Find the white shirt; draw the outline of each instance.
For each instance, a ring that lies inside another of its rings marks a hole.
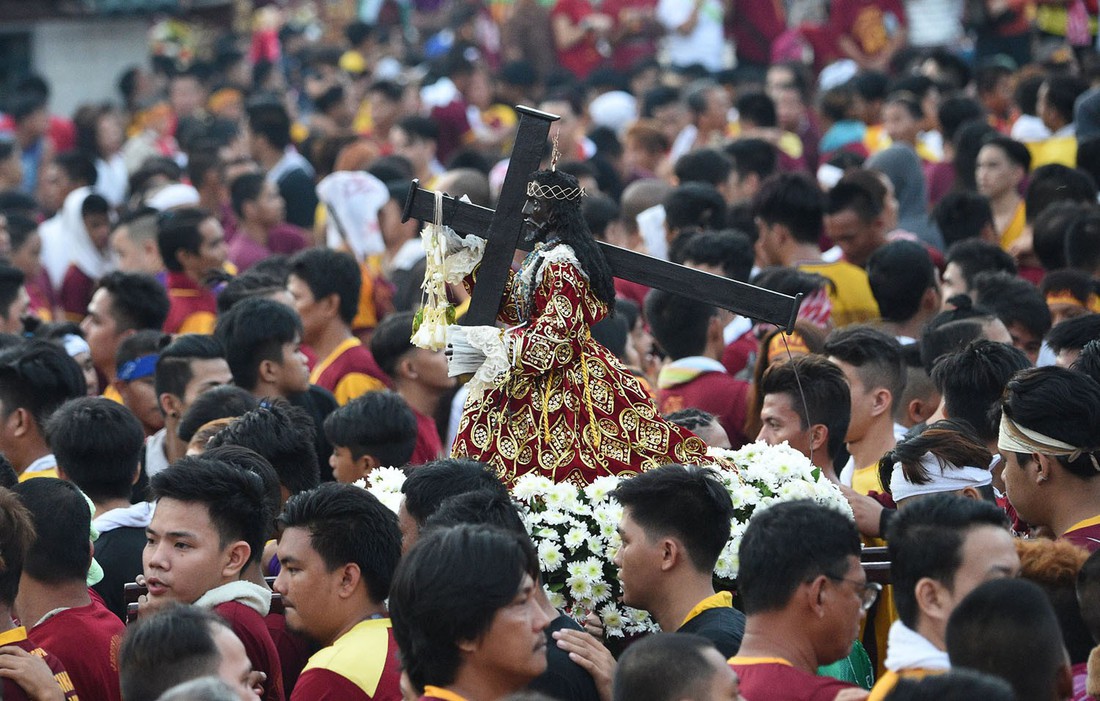
[[[44,472],[56,469],[57,465],[56,457],[51,452],[32,462],[23,472],[23,474],[28,474],[40,472]]]
[[[691,0],[659,0],[656,12],[657,19],[668,31],[665,44],[672,66],[686,66],[699,63],[713,73],[725,68],[726,45],[723,31],[724,9],[720,0],[703,0],[694,29],[687,36],[675,31],[690,18],[695,3]]]

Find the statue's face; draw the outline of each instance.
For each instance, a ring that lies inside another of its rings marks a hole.
[[[528,198],[522,210],[524,216],[523,225],[523,230],[526,242],[539,242],[544,241],[548,233],[548,224],[549,212],[545,203],[538,199]]]

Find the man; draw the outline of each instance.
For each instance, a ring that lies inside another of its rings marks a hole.
[[[51,418],[47,427],[51,447],[57,459],[59,478],[71,481],[92,501],[94,508],[92,524],[100,535],[95,542],[95,557],[103,571],[103,579],[93,586],[109,610],[126,621],[126,602],[123,596],[123,587],[142,573],[142,552],[146,543],[145,533],[152,511],[148,502],[130,503],[131,490],[139,475],[139,463],[144,443],[144,434],[138,421],[125,407],[103,398],[84,397],[67,402]]]
[[[116,357],[115,365],[118,369],[113,387],[121,397],[121,403],[135,415],[141,424],[146,436],[152,436],[164,427],[164,416],[161,412],[155,389],[155,372],[161,346],[165,340],[165,335],[157,328],[138,331],[121,342]]]
[[[679,632],[649,635],[630,645],[620,658],[615,670],[612,701],[701,701],[721,699],[728,701],[741,701],[738,677],[712,642],[701,636]]]
[[[286,205],[275,184],[258,173],[245,173],[234,179],[230,185],[230,193],[232,208],[238,219],[237,231],[228,247],[228,258],[241,272],[274,254],[293,254],[311,245],[306,231],[286,224],[285,217]]]
[[[770,365],[763,375],[758,392],[763,396],[761,412],[761,429],[756,439],[773,446],[785,441],[793,448],[806,455],[828,480],[839,483],[835,460],[843,452],[851,411],[850,391],[844,373],[837,365],[818,355],[795,356],[786,362]]]
[[[1100,337],[1100,314],[1092,313],[1068,319],[1052,327],[1046,339],[1047,346],[1056,354],[1055,364],[1061,367],[1070,368],[1078,358],[1085,345]]]
[[[393,391],[370,392],[331,413],[323,422],[324,433],[333,447],[328,463],[337,482],[352,483],[365,478],[375,469],[382,466],[403,467],[407,465],[414,451],[418,432],[415,416],[404,400]]]
[[[0,333],[21,335],[24,331],[23,318],[28,314],[30,306],[30,298],[25,285],[25,276],[21,270],[0,262]]]
[[[722,196],[728,205],[732,205],[741,200],[733,186],[735,172],[733,162],[725,153],[715,148],[700,148],[685,154],[676,161],[674,168],[675,177],[680,185],[692,182],[702,182],[713,186]]]
[[[286,221],[294,225],[308,230],[312,229],[318,201],[314,184],[314,171],[311,165],[291,144],[291,121],[284,107],[275,100],[251,105],[247,110],[248,128],[247,137],[251,155],[265,171],[267,179],[276,184],[286,206]]]
[[[732,106],[729,95],[723,87],[712,81],[706,80],[692,84],[687,90],[684,101],[690,114],[691,123],[683,127],[673,142],[669,155],[669,160],[674,163],[682,156],[695,149],[719,145],[725,141],[729,123],[728,114]]]
[[[657,403],[661,412],[667,414],[686,408],[696,408],[714,414],[725,430],[732,446],[739,447],[748,442],[744,429],[747,407],[748,384],[729,375],[721,362],[726,346],[722,320],[713,306],[659,290],[653,290],[647,295],[645,310],[654,339],[672,362],[662,368],[658,377]]]
[[[770,143],[760,138],[739,138],[726,145],[723,150],[734,162],[735,181],[732,186],[733,194],[733,203],[751,203],[765,181],[776,172],[778,161],[778,150]]]
[[[915,499],[900,510],[890,524],[887,541],[889,549],[895,604],[899,618],[890,628],[885,666],[887,671],[875,684],[870,699],[883,699],[902,678],[916,679],[949,670],[945,639],[948,619],[955,608],[974,588],[991,579],[1018,576],[1020,564],[1004,512],[991,503],[949,494],[937,494]]]
[[[151,490],[156,507],[147,529],[147,543],[143,555],[144,578],[148,593],[144,607],[157,607],[172,601],[214,610],[242,641],[254,668],[266,674],[267,681],[262,699],[280,701],[284,698],[279,656],[263,618],[270,609],[270,590],[242,578],[247,566],[261,558],[264,537],[271,520],[261,476],[217,460],[187,457],[151,478]]]
[[[314,351],[317,360],[310,375],[310,382],[333,392],[340,406],[367,392],[385,388],[386,376],[375,361],[371,353],[352,332],[352,325],[357,313],[362,280],[359,267],[351,255],[328,249],[315,248],[303,251],[291,259],[287,286],[302,324],[302,341]]]
[[[1089,84],[1077,76],[1065,75],[1049,75],[1039,87],[1037,98],[1037,113],[1044,125],[1050,131],[1050,136],[1044,140],[1028,144],[1032,157],[1031,165],[1033,169],[1050,164],[1061,164],[1072,168],[1076,166],[1077,141],[1074,108],[1077,98],[1089,88]]]
[[[492,490],[507,496],[507,491],[489,465],[466,459],[444,459],[412,470],[402,485],[401,490],[404,496],[398,510],[398,521],[402,537],[402,553],[408,552],[417,541],[428,519],[435,513],[446,498],[478,490]]]
[[[732,595],[728,592],[715,593],[713,582],[714,567],[728,540],[733,507],[728,493],[713,471],[692,466],[666,465],[623,481],[609,494],[623,506],[623,514],[617,529],[623,541],[614,558],[622,584],[624,604],[650,613],[663,630],[698,634],[712,642],[725,658],[735,656],[740,646],[745,624],[744,615],[732,606]]]
[[[10,462],[21,482],[36,477],[57,477],[56,460],[49,447],[45,427],[51,415],[66,401],[86,395],[86,384],[82,370],[60,346],[44,341],[33,341],[0,352],[0,451]]]
[[[976,239],[969,239],[952,244],[945,254],[945,266],[942,278],[942,294],[944,308],[951,306],[950,299],[958,294],[970,294],[975,278],[979,273],[987,271],[997,272],[1002,271],[1015,276],[1017,268],[1013,257],[997,246],[988,242]]]
[[[754,515],[744,534],[739,549],[739,588],[747,617],[745,635],[738,655],[728,661],[740,679],[744,697],[758,701],[837,698],[852,686],[832,678],[815,676],[818,667],[843,659],[851,651],[866,611],[876,599],[880,587],[868,582],[859,560],[861,545],[857,528],[845,515],[809,501],[779,503]]]
[[[118,261],[118,269],[124,272],[143,273],[156,276],[164,274],[165,267],[158,248],[157,239],[157,213],[154,209],[146,207],[138,210],[123,220],[110,235],[109,244]]]
[[[756,244],[757,257],[762,266],[776,265],[790,267],[822,275],[834,282],[829,291],[832,307],[831,318],[837,327],[878,319],[879,311],[864,271],[857,265],[845,260],[828,263],[823,261],[819,245],[823,223],[824,198],[816,183],[807,176],[799,174],[778,174],[765,181],[753,201],[758,237]]]
[[[843,254],[844,260],[862,268],[866,267],[867,262],[873,252],[885,244],[888,231],[888,214],[883,206],[887,190],[877,176],[867,170],[856,170],[845,175],[829,191],[825,208],[825,232]]]
[[[497,701],[523,688],[547,668],[546,642],[543,631],[551,621],[533,594],[539,571],[538,558],[528,538],[499,529],[464,525],[430,532],[403,557],[394,578],[389,601],[395,639],[400,647],[404,666],[413,687],[423,692],[422,699],[476,699],[480,701]]]
[[[985,272],[976,276],[971,294],[975,304],[992,310],[1006,327],[1011,337],[1012,345],[1025,353],[1033,365],[1038,363],[1043,344],[1043,339],[1051,327],[1051,314],[1044,297],[1034,285],[1020,278],[1004,273]]]
[[[251,688],[262,681],[262,675],[254,671],[241,641],[222,620],[212,613],[194,606],[170,605],[161,611],[144,616],[128,629],[118,652],[120,683],[124,701],[156,701],[164,692],[181,683],[206,676],[218,677],[232,688],[240,701],[257,701],[261,697]]]
[[[1024,201],[1019,189],[1031,166],[1031,154],[1023,143],[1004,136],[997,136],[985,141],[978,153],[975,176],[978,192],[988,198],[993,217],[998,243],[1003,250],[1008,251],[1024,232],[1026,221]]]
[[[417,114],[400,118],[389,131],[389,141],[394,153],[407,159],[413,166],[414,177],[420,180],[421,187],[434,188],[434,181],[445,171],[436,158],[437,146],[439,138],[439,126],[429,118]]]
[[[284,304],[262,297],[253,297],[241,301],[220,318],[215,329],[215,336],[225,349],[227,362],[235,384],[258,397],[287,397],[308,391],[310,387],[307,360],[301,349],[302,325],[296,314]]]
[[[123,622],[105,608],[98,598],[90,595],[87,580],[92,559],[89,538],[91,515],[85,498],[76,486],[69,482],[56,479],[34,479],[18,485],[13,489],[31,514],[35,533],[34,543],[27,552],[14,609],[28,629],[28,637],[32,642],[57,656],[65,666],[78,692],[89,698],[120,701],[117,660],[113,657],[124,631]]]
[[[151,478],[185,455],[187,446],[178,435],[178,427],[184,415],[198,396],[211,388],[230,383],[232,379],[222,346],[212,336],[189,334],[180,337],[162,349],[156,363],[154,385],[160,409],[164,417],[164,428],[149,439],[146,445],[144,464],[145,476]]]
[[[400,680],[401,668],[385,604],[401,552],[401,537],[394,514],[365,489],[330,483],[290,498],[278,520],[282,530],[277,550],[281,569],[273,588],[283,596],[288,628],[325,646],[311,657],[296,684],[291,698],[305,701],[342,700],[401,699]]]
[[[1026,370],[1016,374],[1007,384],[1001,402],[1002,413],[997,447],[1006,463],[1003,474],[1008,498],[1022,520],[1034,527],[1047,527],[1057,539],[1066,540],[1091,552],[1100,549],[1100,475],[1094,464],[1100,457],[1094,447],[1096,435],[1100,435],[1100,384],[1083,373],[1058,367],[1045,367]]]
[[[957,606],[947,625],[946,644],[952,666],[984,672],[1007,680],[1011,685],[1017,699],[1064,699],[1073,696],[1074,683],[1057,616],[1048,596],[1037,584],[1021,579],[1006,579],[987,582],[976,589]]]
[[[169,314],[170,302],[163,286],[150,274],[119,272],[106,273],[100,280],[87,308],[87,313],[80,325],[90,349],[90,354],[97,371],[106,381],[103,395],[111,400],[121,402],[122,398],[114,384],[117,379],[116,358],[121,342],[139,331],[150,329],[162,329]]]
[[[924,246],[912,241],[898,240],[886,244],[872,253],[867,262],[868,280],[880,311],[882,329],[891,334],[903,345],[916,343],[928,321],[940,311],[941,303],[938,276],[930,256]]]
[[[166,213],[158,218],[158,248],[167,270],[166,285],[171,304],[168,316],[163,327],[165,332],[174,334],[211,333],[215,324],[216,302],[214,294],[208,286],[212,278],[224,274],[223,267],[227,258],[224,232],[216,217],[202,210],[191,208],[184,208]]]
[[[865,326],[855,326],[832,332],[825,342],[825,353],[842,371],[850,386],[851,412],[846,440],[852,459],[840,476],[842,483],[865,495],[872,491],[885,492],[878,475],[879,458],[895,446],[893,415],[904,388],[905,374],[900,345],[894,338],[878,330]]]
[[[414,315],[411,311],[389,315],[376,329],[371,340],[371,351],[380,368],[391,378],[396,392],[406,401],[416,417],[418,433],[417,443],[410,461],[410,465],[420,465],[443,457],[443,445],[434,417],[440,405],[456,386],[456,378],[449,376],[446,356],[442,350],[434,351],[416,347],[411,342]]]

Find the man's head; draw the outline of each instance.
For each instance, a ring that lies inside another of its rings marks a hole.
[[[261,557],[265,537],[271,518],[266,502],[263,481],[258,474],[237,468],[225,462],[201,457],[185,457],[152,477],[150,484],[156,507],[150,525],[146,528],[148,541],[143,552],[143,569],[151,600],[170,600],[191,604],[211,589],[240,579],[247,565]]]
[[[1095,205],[1097,197],[1097,183],[1086,172],[1055,163],[1041,166],[1035,169],[1030,175],[1025,196],[1026,217],[1028,222],[1033,222],[1050,206],[1059,202],[1072,202]]]
[[[258,407],[260,400],[242,388],[232,385],[222,385],[213,388],[196,398],[180,421],[176,432],[180,439],[190,444],[202,428],[215,421],[235,419]],[[219,431],[227,426],[230,420],[218,427]],[[203,447],[207,447],[204,440]],[[205,438],[210,438],[212,434]]]
[[[399,119],[389,131],[389,140],[395,153],[408,159],[413,165],[415,174],[424,174],[436,158],[436,150],[439,137],[439,127],[435,122],[425,116],[411,115]]]
[[[275,183],[259,173],[245,173],[234,179],[230,185],[230,200],[234,213],[247,225],[255,225],[268,230],[284,222],[286,205]]]
[[[17,472],[21,473],[35,460],[49,453],[46,437],[45,426],[50,417],[65,401],[86,395],[86,384],[82,370],[60,346],[46,341],[31,341],[0,352],[0,450],[13,464]]]
[[[1031,154],[1023,143],[1004,136],[997,136],[987,139],[978,153],[975,176],[979,193],[991,199],[996,199],[1010,193],[1019,191],[1020,184],[1026,176],[1031,164]]]
[[[253,701],[260,697],[251,689],[257,680],[244,646],[230,628],[213,612],[192,606],[170,605],[163,610],[142,616],[138,622],[128,628],[118,652],[120,683],[123,701],[156,701],[167,690],[189,680],[210,676],[218,677],[232,688],[241,701]]]
[[[625,508],[618,529],[623,542],[615,557],[623,587],[623,600],[626,605],[646,610],[656,607],[663,598],[692,579],[711,576],[716,562],[729,538],[733,506],[727,490],[713,471],[692,466],[666,465],[621,482],[611,494]]]
[[[394,636],[399,645],[406,672],[415,687],[434,686],[449,687],[463,678],[477,678],[507,692],[518,691],[547,669],[544,629],[550,622],[533,593],[539,569],[538,559],[528,537],[494,528],[465,525],[428,532],[400,561],[391,589],[389,604]]]
[[[1074,363],[1085,345],[1090,341],[1100,338],[1100,314],[1092,313],[1068,319],[1051,328],[1046,340],[1049,347],[1056,355],[1055,364],[1061,367],[1068,368]]]
[[[1070,226],[1064,231],[1064,240],[1065,262],[1068,267],[1082,271],[1095,278],[1100,269],[1100,243],[1096,240],[1100,234],[1100,213],[1095,205],[1086,209],[1080,210],[1080,216],[1075,218]]]
[[[970,293],[975,278],[979,273],[989,271],[1016,274],[1016,266],[1013,258],[996,244],[976,239],[969,239],[952,244],[948,249],[945,258],[946,265],[942,278],[942,295],[945,302],[956,295]]]
[[[826,233],[842,251],[846,260],[856,265],[865,266],[871,254],[885,243],[886,225],[884,206],[887,190],[877,176],[867,170],[855,170],[847,174],[829,191],[825,208],[824,224]]]
[[[279,158],[291,142],[291,121],[284,107],[276,101],[267,101],[249,106],[247,110],[249,149],[253,157],[262,162]]]
[[[224,346],[228,365],[236,385],[250,391],[260,391],[262,395],[287,396],[296,395],[309,390],[309,373],[306,357],[301,353],[302,326],[298,315],[284,304],[264,297],[253,297],[241,301],[218,319],[214,335]]]
[[[972,294],[975,303],[993,311],[1009,331],[1013,345],[1023,351],[1033,364],[1037,362],[1043,338],[1050,329],[1051,323],[1050,311],[1043,296],[1035,286],[1026,280],[1002,272],[996,273],[986,272],[975,276]]]
[[[329,483],[289,498],[278,521],[281,531],[278,548],[281,570],[273,588],[284,596],[288,628],[324,644],[331,644],[348,626],[350,621],[358,622],[367,612],[382,610],[389,595],[391,582],[401,554],[401,537],[395,515],[368,491],[354,486]]]
[[[918,318],[929,319],[940,309],[940,290],[935,267],[926,249],[921,245],[912,241],[899,240],[888,243],[873,252],[867,262],[866,268],[869,282],[883,321],[901,324]]]
[[[781,503],[755,513],[744,533],[739,550],[740,568],[738,578],[744,611],[750,620],[759,615],[782,616],[801,629],[818,665],[829,664],[846,656],[859,633],[860,622],[878,590],[868,584],[859,560],[861,546],[859,534],[853,521],[839,512],[805,500]]]
[[[1022,519],[1035,526],[1050,525],[1058,513],[1077,504],[1083,491],[1095,490],[1100,474],[1092,464],[1097,460],[1096,436],[1100,435],[1100,384],[1081,372],[1050,366],[1025,370],[1016,374],[1006,385],[1001,401],[1002,412],[998,445],[1006,464],[1003,474],[1009,499]]]
[[[380,368],[394,381],[395,388],[400,392],[411,386],[439,396],[455,387],[456,379],[449,376],[446,357],[442,351],[434,351],[416,347],[410,341],[413,330],[414,312],[399,312],[386,317],[376,328],[371,339],[371,351]]]
[[[5,488],[0,488],[0,562],[0,608],[11,609],[18,592],[20,579],[26,558],[35,540],[34,523],[30,512],[17,495]]]
[[[973,192],[963,191],[952,191],[943,196],[933,208],[932,217],[944,238],[945,245],[949,247],[961,241],[972,239],[978,239],[991,242],[999,241],[999,235],[996,229],[992,210],[988,198]]]
[[[1063,75],[1052,75],[1045,79],[1039,88],[1038,94],[1037,113],[1046,127],[1052,131],[1056,131],[1074,122],[1074,108],[1076,100],[1089,88],[1088,84],[1077,76]]]
[[[684,264],[691,267],[738,281],[747,282],[751,274],[754,261],[754,243],[747,234],[732,229],[717,231],[705,231],[697,234],[689,239],[682,249]]]
[[[23,271],[0,262],[0,333],[21,334],[24,330],[23,319],[29,311],[30,299],[25,286],[25,277]]]
[[[867,326],[849,326],[832,332],[826,340],[825,352],[842,370],[850,388],[851,414],[847,436],[848,442],[855,442],[863,439],[872,425],[878,422],[891,422],[896,403],[900,401],[906,376],[900,346],[897,340],[881,331]]]
[[[210,440],[208,444],[209,448],[227,445],[237,445],[252,449],[269,461],[278,475],[280,484],[285,491],[283,498],[317,487],[319,480],[319,467],[314,442],[316,429],[312,420],[305,411],[282,400],[269,402],[239,417]]]
[[[820,355],[803,355],[768,367],[762,378],[759,391],[763,399],[761,414],[761,429],[757,439],[773,446],[785,441],[820,465],[831,465],[833,459],[843,448],[851,412],[851,400],[849,387],[843,371],[835,364]]]
[[[949,494],[935,494],[908,502],[891,523],[887,538],[897,611],[902,622],[941,648],[948,618],[962,599],[977,586],[992,579],[1018,576],[1020,566],[1004,512],[990,502]]]
[[[741,198],[736,198],[732,186],[731,177],[734,172],[733,164],[729,157],[718,149],[704,148],[692,151],[680,157],[675,164],[675,175],[680,184],[691,182],[702,182],[713,186],[722,194],[727,203],[731,204]]]
[[[615,670],[612,701],[741,701],[738,676],[710,641],[698,635],[668,632],[649,635],[628,647],[619,660]]]
[[[1084,316],[1090,313],[1090,306],[1095,298],[1096,288],[1091,276],[1083,271],[1070,269],[1062,269],[1048,271],[1040,284],[1040,291],[1044,296],[1052,318],[1052,326],[1056,326],[1069,319]]]
[[[96,503],[129,498],[143,452],[145,435],[140,423],[130,410],[114,401],[100,397],[86,397],[68,401],[52,415],[47,425],[47,433],[52,451],[57,459],[59,475],[71,481]]]
[[[107,274],[100,279],[87,308],[87,314],[80,325],[90,348],[92,359],[97,369],[109,376],[113,376],[116,369],[116,357],[121,341],[140,330],[161,330],[169,312],[170,302],[163,286],[151,274],[115,271]]]
[[[302,322],[305,342],[315,342],[318,335],[332,324],[343,324],[349,328],[357,314],[362,280],[358,264],[352,255],[324,248],[311,248],[297,254],[290,260],[290,272],[287,287],[294,300],[294,306]]]
[[[110,245],[118,261],[119,269],[124,272],[143,273],[154,275],[162,271],[165,267],[160,255],[157,240],[157,212],[151,208],[146,207],[140,209],[122,221],[110,235]]]
[[[653,288],[646,297],[645,312],[654,338],[663,351],[673,360],[716,352],[722,347],[722,324],[715,308],[707,304]]]
[[[955,608],[946,628],[946,647],[952,667],[966,668],[988,673],[1009,681],[1018,700],[1064,699],[1072,695],[1073,683],[1069,663],[1055,611],[1042,589],[1032,582],[1020,579],[999,579],[980,585]]]
[[[762,183],[776,172],[778,160],[778,150],[770,143],[760,138],[741,138],[731,142],[724,147],[724,151],[733,160],[734,180],[731,188],[735,202],[751,202],[759,191]]]
[[[89,539],[91,524],[91,511],[85,498],[74,484],[68,481],[46,478],[26,480],[12,488],[30,514],[35,534],[33,545],[26,552],[23,567],[23,574],[45,585],[60,587],[85,582],[92,559],[92,545]]]
[[[165,266],[169,271],[186,274],[196,281],[203,281],[213,272],[220,271],[227,258],[227,251],[224,232],[216,217],[204,210],[193,208],[183,208],[176,210],[169,210],[158,216],[158,228],[157,239],[159,252]]]
[[[824,198],[819,186],[809,177],[802,174],[784,174],[775,175],[765,180],[753,200],[753,207],[758,233],[756,248],[758,256],[768,265],[783,265],[789,262],[783,252],[793,244],[817,244],[822,231]]]
[[[211,388],[230,383],[232,378],[222,345],[211,335],[187,334],[177,338],[162,349],[156,364],[155,377],[155,390],[161,410],[166,417],[166,423],[174,428],[197,397]]]
[[[427,520],[440,506],[446,498],[469,492],[487,489],[507,495],[507,491],[491,467],[483,463],[466,459],[442,459],[411,471],[400,489],[405,496],[397,513],[402,536],[402,549],[405,553],[416,543]]]
[[[323,427],[326,437],[334,450],[328,462],[337,482],[350,483],[366,477],[374,468],[382,466],[403,467],[408,463],[414,451],[417,435],[417,425],[415,417],[408,405],[397,393],[389,391],[373,391],[353,400],[326,417]]]

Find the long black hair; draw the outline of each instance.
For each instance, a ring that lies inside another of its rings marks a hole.
[[[615,291],[611,269],[583,217],[579,200],[546,199],[540,200],[548,211],[547,227],[551,238],[572,247],[583,270],[587,274],[593,294],[608,306],[609,314],[614,313]],[[542,186],[569,189],[579,188],[579,184],[575,176],[556,170],[541,170],[532,174],[530,180]]]

